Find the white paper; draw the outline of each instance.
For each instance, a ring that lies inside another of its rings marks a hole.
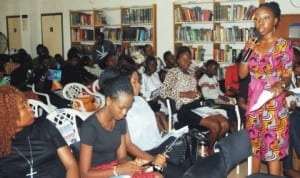
[[[224,109],[217,109],[210,107],[204,106],[206,107],[199,107],[191,110],[191,111],[204,118],[206,117],[220,114],[227,118],[228,118],[227,113]]]
[[[296,94],[300,94],[300,88],[295,88],[288,90]]]
[[[263,90],[263,91],[260,95],[256,103],[251,107],[250,111],[254,111],[258,109],[268,101],[273,98],[274,94],[272,92],[265,90]]]
[[[188,126],[184,126],[186,127],[183,127],[177,130],[174,130],[174,129],[169,132],[165,135],[163,137],[160,142],[160,144],[162,143],[170,137],[179,137],[183,135],[184,135],[184,134],[189,132],[189,130]]]

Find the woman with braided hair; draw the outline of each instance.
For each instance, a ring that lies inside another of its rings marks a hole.
[[[79,178],[79,171],[77,163],[65,141],[59,132],[51,122],[44,118],[39,118],[35,120],[32,112],[23,93],[14,87],[9,85],[0,87],[0,169],[0,177],[4,177],[13,178],[17,177],[54,178],[61,178],[65,177],[70,178]]]

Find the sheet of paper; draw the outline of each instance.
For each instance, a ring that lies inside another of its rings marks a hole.
[[[256,103],[251,107],[250,111],[254,111],[258,109],[268,101],[273,98],[274,94],[272,92],[265,90],[263,90],[263,91],[260,95]]]
[[[295,88],[288,90],[296,94],[300,94],[300,88]]]
[[[210,116],[220,114],[227,118],[228,118],[227,113],[224,109],[217,109],[210,107],[205,106],[203,107],[199,107],[191,110],[191,111],[204,118]]]

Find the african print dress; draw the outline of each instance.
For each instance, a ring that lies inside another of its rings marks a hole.
[[[250,109],[256,102],[263,90],[271,90],[271,85],[280,80],[282,76],[287,76],[291,75],[292,69],[293,51],[290,42],[280,38],[270,50],[261,58],[260,58],[258,53],[254,52],[251,55],[248,61],[248,66],[251,77],[251,81],[248,88],[248,103],[246,115],[246,129],[248,130],[251,140],[254,155],[264,161],[270,161],[283,158],[287,155],[288,149],[288,132],[288,110],[285,99],[285,94],[283,93],[276,97],[270,100],[258,109],[254,111],[250,111]]]

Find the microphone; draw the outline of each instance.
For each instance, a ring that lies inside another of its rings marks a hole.
[[[248,48],[245,54],[242,59],[242,62],[247,62],[248,59],[253,50],[250,48]],[[258,38],[255,38],[254,41],[254,43],[257,43],[258,42]]]

